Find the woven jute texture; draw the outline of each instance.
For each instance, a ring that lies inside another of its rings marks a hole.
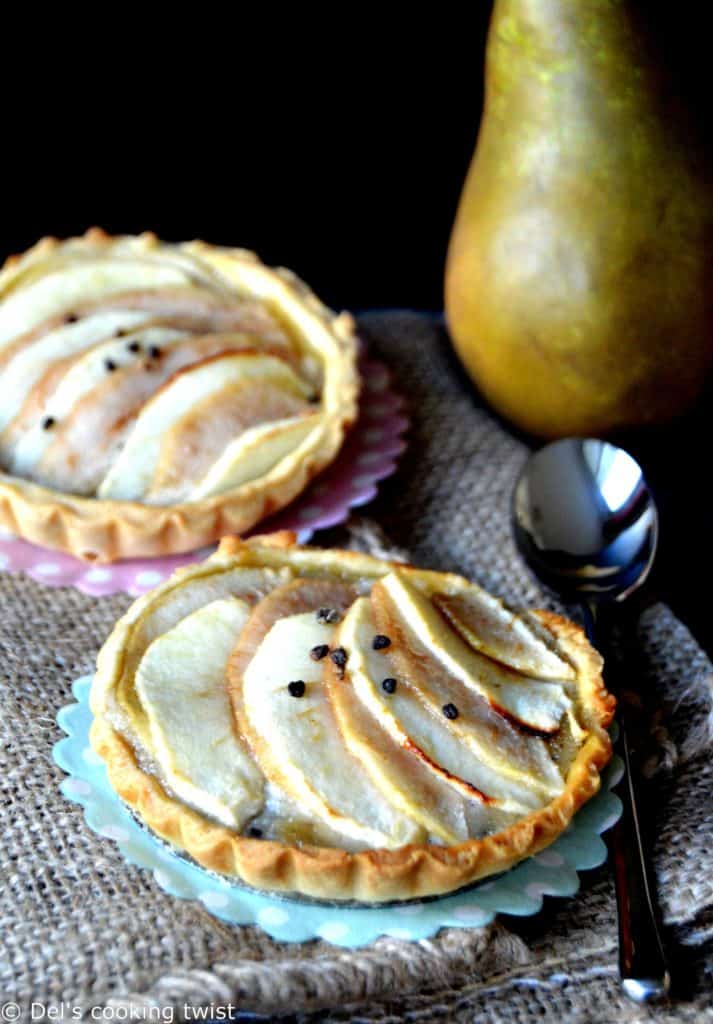
[[[174,1008],[178,1020],[185,1006],[219,1009],[229,1003],[273,1018],[285,1014],[298,1021],[486,1021],[529,1024],[533,1021],[712,1021],[713,837],[711,742],[711,665],[682,624],[662,605],[649,606],[639,623],[637,681],[647,696],[641,711],[650,743],[645,764],[656,806],[652,849],[662,908],[677,971],[679,998],[652,1011],[633,1006],[619,992],[616,961],[616,912],[608,867],[584,875],[582,893],[568,901],[548,900],[541,915],[520,921],[506,919],[480,930],[449,930],[418,944],[384,939],[365,949],[344,952],[321,942],[287,946],[276,944],[257,929],[224,926],[196,904],[167,897],[148,874],[125,864],[115,845],[89,831],[78,808],[64,800],[58,789],[62,774],[52,761],[51,746],[60,736],[54,714],[69,701],[71,680],[92,670],[96,652],[130,599],[120,596],[95,600],[71,590],[44,588],[26,578],[0,574],[0,630],[2,841],[0,852],[1,997],[19,1003],[28,1021],[30,1003],[66,1004],[89,1017],[95,1007],[148,1016],[148,1007]],[[394,313],[365,316],[361,326],[376,352],[390,363],[413,420],[409,450],[369,513],[370,518],[319,539],[375,549],[399,546],[418,564],[466,573],[513,603],[555,607],[522,568],[513,548],[508,525],[510,492],[528,449],[482,407],[456,368],[438,321],[427,317]]]

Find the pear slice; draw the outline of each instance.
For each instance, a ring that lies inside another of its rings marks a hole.
[[[119,623],[100,653],[91,694],[91,707],[94,714],[104,716],[116,730],[133,743],[148,750],[153,743],[145,712],[136,692],[134,677],[143,656],[150,644],[196,610],[214,601],[233,596],[252,604],[291,578],[291,570],[286,566],[275,568],[239,564],[226,566],[217,552],[206,561],[179,571],[170,579],[134,602]]]
[[[285,457],[301,445],[321,421],[320,413],[309,416],[287,419],[259,425],[245,431],[242,435],[231,442],[203,478],[191,491],[189,500],[197,500],[239,487],[248,481],[267,474]]]
[[[390,674],[407,682],[434,716],[440,714],[447,726],[461,742],[469,746],[474,756],[500,776],[548,796],[561,792],[564,784],[559,769],[542,739],[515,727],[497,706],[492,705],[488,689],[468,669],[468,660],[476,655],[446,624],[426,596],[408,582],[396,571],[373,584],[372,605],[378,630],[393,641],[384,653],[385,665],[393,665]],[[443,710],[449,704],[456,708],[456,718],[448,719]]]
[[[209,291],[206,287],[189,286],[146,291],[142,289],[99,297],[74,307],[78,316],[114,310],[126,310],[142,312],[180,329],[187,329],[201,334],[243,333],[281,350],[285,359],[297,355],[293,342],[272,313],[263,305],[251,297]]]
[[[319,413],[307,417],[307,405],[288,390],[269,381],[239,381],[197,403],[164,435],[151,487],[143,499],[148,504],[172,504],[184,499],[190,500],[217,492],[216,488],[243,484],[265,473],[282,457],[294,448],[299,440],[304,440],[321,421]],[[196,494],[195,488],[205,482],[206,476],[210,477],[207,487]],[[288,423],[287,428],[279,429],[278,423]],[[217,462],[221,467],[212,474]]]
[[[258,736],[257,757],[266,776],[289,794],[307,815],[313,816],[350,841],[372,846],[394,848],[416,840],[421,832],[412,821],[386,801],[370,781],[359,762],[345,748],[321,680],[321,667],[310,661],[309,650],[316,645],[331,642],[334,629],[317,621],[313,611],[281,619],[273,625],[243,676],[243,702],[250,724],[249,739]],[[293,697],[288,690],[288,681],[302,680],[306,689],[303,697]]]
[[[368,598],[360,598],[354,603],[337,631],[335,642],[349,652],[344,678],[332,665],[326,665],[325,678],[329,699],[334,709],[345,744],[362,763],[376,785],[388,800],[422,825],[437,842],[454,843],[475,835],[485,834],[518,814],[522,816],[541,803],[525,787],[519,787],[524,803],[520,804],[509,798],[491,799],[464,777],[467,767],[473,768],[480,784],[488,783],[493,789],[509,791],[518,788],[496,779],[479,762],[474,765],[471,753],[444,728],[401,680],[394,692],[387,694],[381,685],[384,669],[384,657],[371,648],[375,629]]]
[[[36,338],[29,338],[26,344],[20,345],[0,368],[0,389],[3,395],[3,401],[0,407],[0,431],[4,429],[20,411],[33,388],[47,372],[49,368],[98,344],[114,335],[119,330],[128,331],[150,320],[150,314],[138,311],[132,312],[119,310],[97,313],[76,322],[62,324]]]
[[[476,801],[483,807],[521,815],[542,804],[541,800],[526,786],[516,784],[500,775],[480,759],[454,735],[447,719],[440,713],[436,715],[423,702],[405,679],[397,679],[394,693],[387,693],[381,684],[388,675],[389,662],[382,651],[374,650],[372,643],[377,632],[369,599],[362,598],[354,603],[339,630],[337,640],[349,653],[348,667],[351,684],[356,696],[398,745],[406,749],[443,782],[456,789],[465,797]],[[337,686],[329,691],[337,695]]]
[[[187,367],[161,388],[143,408],[122,451],[98,489],[98,498],[141,501],[150,489],[158,466],[165,434],[199,403],[233,385],[253,383],[269,383],[299,398],[308,398],[308,388],[287,364],[274,356],[245,352],[230,352],[217,355],[201,363]]]
[[[9,458],[10,471],[19,476],[35,475],[34,470],[57,439],[57,429],[44,430],[43,420],[45,415],[50,415],[55,425],[63,430],[68,419],[83,400],[108,380],[113,387],[122,375],[115,378],[114,373],[125,365],[137,366],[137,357],[126,350],[127,339],[122,336],[95,345],[71,363],[56,382],[53,373],[46,382],[40,382],[40,394],[35,395],[35,408],[22,418],[27,420],[34,410],[34,421],[21,432]],[[177,343],[189,335],[185,332],[178,332],[174,329],[152,327],[141,331],[142,344],[164,348]],[[62,489],[63,479],[52,479],[51,464],[42,477],[42,482]],[[156,382],[147,376],[148,394],[155,390]]]
[[[226,686],[226,666],[237,637],[250,613],[249,605],[244,601],[231,597],[214,601],[193,612],[151,643],[140,661],[135,678],[136,690],[148,720],[153,754],[165,782],[180,798],[212,819],[239,830],[262,809],[264,782],[261,774],[236,732]]]
[[[527,675],[546,680],[573,680],[577,676],[572,666],[560,656],[538,631],[535,626],[521,615],[514,614],[499,600],[482,589],[464,581],[463,586],[448,593],[435,593],[432,597],[433,603],[446,617],[451,625],[470,646],[491,658]]]
[[[250,335],[237,333],[201,335],[151,325],[126,333],[122,343],[101,347],[68,371],[56,391],[52,391],[52,378],[39,382],[23,412],[13,423],[12,428],[20,444],[36,446],[39,458],[32,470],[33,480],[69,493],[92,494],[104,478],[145,403],[162,383],[185,367],[224,352],[255,351],[256,346],[267,354],[275,355],[282,351],[279,346],[259,342]],[[264,416],[272,418],[295,414],[306,407],[301,400],[281,390],[274,389],[264,397]],[[54,422],[50,433],[41,428],[44,415],[51,415]],[[230,417],[218,419],[224,429],[229,429]],[[214,428],[214,418],[206,417],[205,429]],[[94,376],[91,367],[80,363],[98,365],[101,372]],[[106,371],[107,359],[116,368],[111,372]],[[63,412],[54,407],[63,403],[67,407]],[[256,399],[261,385],[253,385]]]
[[[242,677],[268,632],[278,620],[307,611],[324,610],[331,613],[332,625],[339,621],[358,595],[355,584],[349,580],[299,577],[281,581],[257,602],[234,650],[229,667],[229,688],[235,712],[241,721],[244,714]],[[285,561],[284,551],[280,548],[259,547],[260,564],[267,562],[270,567],[259,570],[274,574]],[[299,571],[309,567],[316,573],[322,570],[320,556],[322,552],[304,549],[304,553],[313,558],[304,560],[306,564],[294,566]],[[246,561],[244,571],[250,566],[251,542],[241,542],[241,551]]]
[[[362,765],[374,784],[389,802],[420,825],[434,841],[450,844],[466,840],[470,837],[469,824],[465,810],[465,798],[454,789],[448,787],[429,771],[422,761],[414,757],[410,749],[399,744],[358,699],[352,684],[353,673],[350,667],[344,679],[339,679],[337,671],[327,664],[324,669],[328,696],[345,745]]]
[[[188,284],[190,279],[186,271],[167,262],[145,259],[128,260],[92,260],[63,265],[59,264],[56,270],[26,281],[21,277],[0,304],[0,352],[15,337],[25,333],[53,315],[72,310],[75,305],[100,295],[105,296],[139,287],[145,290]],[[31,273],[25,272],[25,278]]]
[[[275,591],[257,605],[239,640],[229,666],[230,692],[242,732],[266,778],[295,802],[303,815],[327,827],[349,845],[394,848],[425,838],[425,832],[417,823],[383,797],[361,765],[345,746],[325,688],[322,663],[309,655],[316,646],[333,644],[335,625],[319,621],[316,612],[321,606],[341,610],[349,604],[354,594],[348,585],[335,582],[298,580]],[[287,688],[290,682],[304,682],[304,695],[294,697]],[[297,607],[310,609],[294,613]]]
[[[572,702],[562,685],[528,678],[472,649],[438,612],[428,598],[409,582],[404,575],[396,572],[383,579],[382,586],[406,623],[426,644],[443,665],[468,688],[485,699],[493,709],[510,718],[518,725],[540,733],[554,734],[559,730],[563,717],[568,716],[572,708]]]

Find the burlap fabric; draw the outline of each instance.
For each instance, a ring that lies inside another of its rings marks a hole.
[[[418,944],[383,939],[367,949],[343,952],[322,942],[293,946],[275,944],[257,929],[222,926],[198,905],[167,897],[146,873],[126,865],[113,842],[100,839],[85,826],[80,809],[64,800],[57,789],[62,775],[51,759],[51,744],[60,737],[54,714],[70,697],[70,681],[91,670],[95,654],[128,599],[120,596],[95,601],[72,590],[46,589],[24,578],[0,575],[0,678],[2,685],[2,847],[0,855],[2,950],[0,993],[27,1010],[31,1002],[65,1003],[89,1016],[93,1007],[123,1008],[174,1007],[179,1020],[183,1006],[238,1004],[241,1009],[301,1020],[532,1022],[536,1021],[700,1021],[710,1019],[713,922],[713,829],[710,744],[711,665],[685,628],[661,604],[647,610],[640,625],[640,677],[648,695],[643,714],[651,725],[652,746],[647,766],[656,790],[655,865],[669,940],[678,951],[678,999],[655,1011],[641,1010],[620,996],[616,963],[616,919],[612,884],[606,867],[589,874],[577,899],[547,901],[543,914],[519,922],[511,919],[480,930],[450,930]],[[516,559],[508,527],[510,489],[527,448],[482,408],[455,368],[437,320],[411,314],[380,314],[363,318],[364,333],[394,369],[397,386],[408,397],[413,424],[410,448],[370,513],[385,529],[386,542],[367,524],[354,523],[348,539],[357,546],[400,545],[420,564],[465,572],[514,603],[549,604]]]

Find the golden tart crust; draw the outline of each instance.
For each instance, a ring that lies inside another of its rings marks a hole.
[[[65,492],[32,480],[30,475],[0,471],[0,526],[32,542],[65,551],[85,560],[108,562],[121,558],[164,555],[197,549],[228,534],[240,534],[295,499],[337,455],[346,432],[356,419],[359,381],[356,365],[357,344],[351,315],[331,313],[299,278],[284,268],[267,268],[252,251],[216,247],[200,241],[177,244],[162,243],[154,234],[114,237],[94,228],[81,237],[62,241],[47,237],[23,255],[9,258],[0,274],[0,311],[5,298],[51,273],[92,260],[132,260],[184,274],[190,282],[187,288],[174,287],[176,307],[171,316],[163,309],[163,318],[185,328],[186,318],[221,314],[210,305],[203,309],[202,295],[229,303],[255,299],[286,332],[321,380],[319,405],[313,409],[315,425],[306,438],[266,472],[234,488],[202,498],[167,504],[146,504],[138,500],[118,500]],[[140,282],[125,291],[127,310],[152,309],[151,299],[162,292],[142,291]],[[11,353],[33,335],[33,326],[7,345],[4,353]],[[102,298],[111,308],[121,308],[122,292]],[[64,318],[55,314],[38,327],[54,329]],[[90,313],[93,307],[91,300],[77,302],[77,308]],[[268,338],[261,350],[268,354],[272,351]]]
[[[405,900],[447,893],[504,870],[549,845],[562,833],[578,809],[600,789],[600,772],[611,757],[611,745],[607,730],[613,716],[615,700],[603,687],[600,656],[589,645],[581,629],[564,618],[542,610],[533,614],[548,642],[575,669],[578,710],[587,734],[569,765],[562,790],[544,805],[492,834],[448,845],[420,842],[389,849],[361,849],[354,852],[328,846],[251,838],[217,823],[173,797],[137,754],[135,737],[130,736],[115,714],[115,694],[129,691],[143,640],[137,641],[150,606],[157,608],[177,588],[190,588],[210,577],[249,567],[290,568],[296,577],[313,576],[368,584],[389,574],[395,567],[409,579],[430,590],[464,585],[460,577],[423,571],[348,551],[321,551],[297,547],[291,534],[281,533],[244,541],[226,537],[216,555],[203,564],[179,571],[174,578],[136,602],[116,627],[100,654],[90,702],[95,716],[91,731],[91,744],[106,764],[112,787],[149,828],[207,869],[238,879],[255,888],[328,900],[353,900],[366,903]]]

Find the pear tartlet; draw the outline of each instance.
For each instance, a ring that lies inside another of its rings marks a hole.
[[[168,245],[150,234],[112,238],[96,228],[82,237],[61,241],[46,238],[21,256],[10,259],[0,273],[0,525],[28,540],[96,561],[194,550],[229,533],[241,533],[294,499],[335,457],[355,416],[358,387],[354,325],[349,314],[334,315],[289,270],[267,268],[253,253],[195,242]]]
[[[287,532],[244,541],[228,537],[207,561],[183,570],[131,606],[101,650],[91,693],[93,747],[105,762],[113,788],[146,826],[203,866],[261,889],[331,900],[392,901],[446,893],[506,868],[549,845],[600,786],[600,771],[612,754],[607,730],[615,703],[602,684],[601,660],[575,624],[548,612],[515,614],[476,585],[458,576],[426,571],[353,552],[298,547]]]

